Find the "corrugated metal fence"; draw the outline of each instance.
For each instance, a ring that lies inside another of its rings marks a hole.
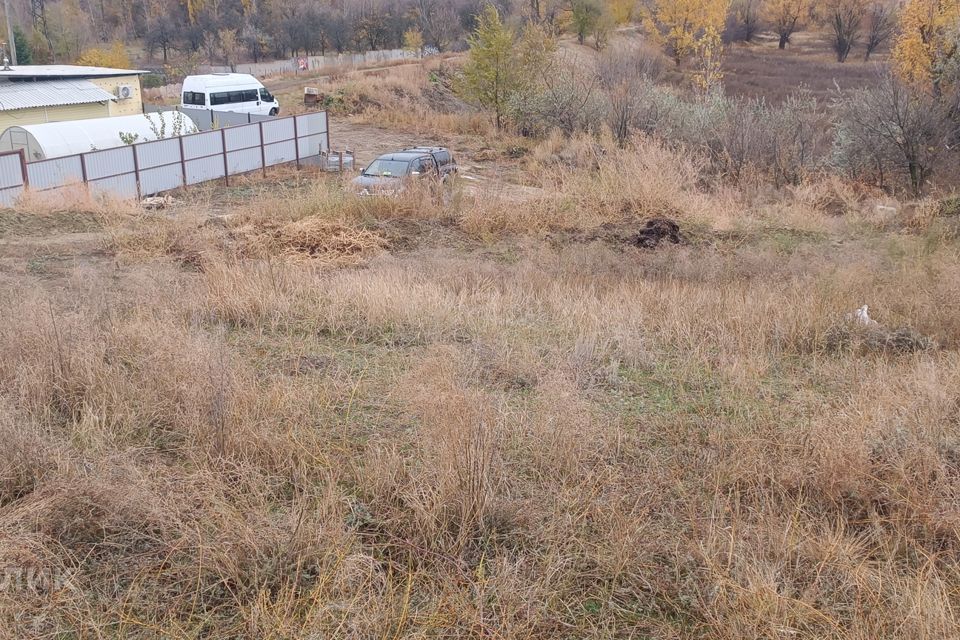
[[[255,123],[201,132],[185,136],[27,163],[22,152],[0,154],[0,205],[11,206],[25,188],[41,191],[55,190],[73,184],[86,183],[91,190],[122,198],[142,197],[188,185],[229,177],[287,163],[317,162],[321,153],[329,151],[329,131],[326,111],[283,118],[269,118]]]
[[[23,151],[0,153],[0,204],[12,204],[23,190],[27,179],[25,157]]]
[[[144,105],[144,113],[156,113],[175,110],[183,113],[192,119],[200,131],[206,131],[223,127],[229,127],[260,122],[275,120],[276,116],[260,115],[239,112],[217,111],[209,109],[182,107],[176,107]]]

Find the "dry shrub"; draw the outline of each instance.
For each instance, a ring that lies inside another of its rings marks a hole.
[[[0,465],[0,507],[19,500],[32,492],[48,478],[55,478],[69,469],[71,462],[65,448],[53,437],[42,437],[22,415],[18,415],[14,408],[3,402],[0,406],[0,447],[4,452],[4,458]]]
[[[166,449],[190,443],[211,456],[223,451],[240,416],[240,408],[234,401],[239,386],[238,375],[221,341],[184,327],[170,317],[139,317],[117,324],[111,313],[99,314],[80,306],[64,314],[35,300],[21,300],[14,314],[8,305],[4,310],[5,329],[0,335],[0,351],[4,354],[0,377],[0,387],[14,398],[27,416],[41,424],[68,428],[94,450],[136,443]]]
[[[941,208],[939,201],[933,198],[926,198],[917,201],[908,203],[900,209],[901,224],[911,231],[920,233],[928,231],[939,217]]]
[[[628,149],[618,149],[611,140],[597,142],[592,137],[581,135],[563,144],[554,136],[533,151],[528,170],[540,192],[522,198],[523,207],[510,206],[519,198],[510,192],[480,198],[462,213],[462,227],[473,233],[540,231],[558,229],[594,228],[605,222],[660,216],[683,219],[705,219],[713,214],[711,199],[702,192],[702,164],[696,156],[683,150],[675,151],[655,140],[641,139]]]
[[[204,271],[198,308],[201,315],[230,326],[262,327],[273,330],[292,324],[305,315],[304,304],[310,297],[309,292],[314,280],[313,272],[301,264],[299,268],[270,260],[253,264],[230,260],[223,260],[210,264]]]
[[[117,218],[106,226],[106,248],[115,254],[120,261],[127,263],[144,262],[152,259],[172,257],[178,260],[183,267],[202,271],[207,262],[224,249],[222,239],[213,226],[207,224],[207,219],[195,213],[178,211],[168,215],[140,215]]]
[[[861,196],[851,183],[832,175],[823,175],[817,180],[809,180],[800,185],[789,188],[794,201],[799,204],[822,214],[833,216],[839,216],[859,211],[861,203]]]
[[[365,229],[315,218],[305,218],[278,227],[256,236],[248,241],[251,252],[272,251],[284,256],[308,258],[325,266],[340,266],[356,264],[384,249],[386,245],[385,239],[375,233]]]
[[[397,66],[388,73],[382,74],[334,78],[327,89],[331,110],[335,113],[355,115],[362,121],[370,124],[419,134],[442,135],[475,135],[494,138],[496,133],[488,116],[474,111],[453,94],[449,85],[449,73],[442,65],[438,67],[428,63],[425,68],[418,65]]]
[[[0,299],[0,564],[70,569],[75,590],[4,594],[0,622],[10,636],[365,637],[605,638],[622,636],[731,638],[760,637],[940,638],[956,636],[960,555],[956,482],[960,473],[960,268],[952,239],[887,232],[864,215],[831,216],[824,202],[845,191],[830,185],[805,188],[747,207],[742,192],[705,181],[698,159],[645,139],[629,150],[598,150],[595,141],[575,139],[567,152],[556,139],[533,153],[526,181],[452,202],[412,191],[394,199],[354,199],[336,178],[269,189],[256,179],[200,194],[196,204],[211,207],[232,192],[239,209],[201,243],[203,271],[135,279],[126,264],[102,279],[89,277],[96,264],[59,279],[4,289]],[[823,352],[832,327],[865,302],[883,327],[913,327],[942,348],[902,353]],[[124,219],[124,230],[152,234],[129,246],[132,261],[181,252],[199,228],[194,220]],[[674,217],[692,241],[641,252],[606,231],[639,227],[653,213]],[[437,231],[450,244],[367,254],[354,232],[410,229]],[[363,268],[328,269],[344,252],[364,259]],[[456,232],[458,227],[487,234],[485,245]],[[322,259],[279,260],[295,248]],[[234,240],[244,251],[220,250]]]
[[[36,215],[51,215],[59,213],[88,213],[96,216],[107,222],[140,212],[140,208],[135,200],[114,198],[105,193],[96,193],[88,189],[86,185],[80,183],[49,191],[26,190],[18,198],[13,208],[18,212]]]
[[[861,354],[872,353],[906,354],[933,350],[937,346],[934,340],[908,327],[903,327],[891,330],[881,326],[855,326],[845,323],[829,328],[824,337],[824,348],[830,353],[849,352]]]
[[[848,360],[820,368],[815,375],[841,385],[851,395],[837,406],[811,414],[779,411],[779,419],[741,420],[718,433],[716,470],[719,487],[711,512],[718,515],[703,524],[701,550],[707,572],[702,578],[699,604],[718,636],[766,634],[779,624],[808,634],[825,634],[837,629],[854,629],[858,637],[946,637],[957,622],[941,612],[954,600],[944,587],[957,570],[957,514],[953,499],[956,397],[946,390],[956,383],[957,367],[953,356],[936,360],[921,358],[900,362],[878,360],[867,365]],[[923,594],[918,600],[906,593]]]
[[[458,352],[447,349],[440,349],[426,356],[409,375],[406,407],[419,422],[418,437],[422,468],[415,473],[413,481],[419,490],[411,496],[411,507],[418,521],[421,539],[435,539],[444,548],[455,550],[502,525],[497,519],[503,515],[496,509],[496,497],[503,490],[499,454],[502,437],[502,418],[494,400],[482,391],[470,388],[468,376]]]
[[[505,489],[502,453],[506,417],[495,398],[469,384],[470,361],[459,349],[439,347],[424,355],[402,381],[397,395],[405,414],[415,421],[416,428],[409,436],[409,448],[399,449],[392,444],[379,443],[369,448],[355,478],[363,501],[354,508],[362,526],[399,561],[417,569],[444,572],[477,562],[492,539],[505,535],[517,524],[511,504],[501,496]]]

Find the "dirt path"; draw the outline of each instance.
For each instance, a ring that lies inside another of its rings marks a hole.
[[[275,94],[287,92],[291,90],[304,87],[333,76],[354,76],[373,75],[401,67],[405,67],[424,64],[422,60],[412,60],[408,62],[398,62],[388,65],[347,70],[340,68],[333,67],[293,76],[288,75],[276,76],[272,78],[266,78],[261,81]]]

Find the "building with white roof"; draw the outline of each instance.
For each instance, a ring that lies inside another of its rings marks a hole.
[[[20,65],[0,70],[0,134],[9,127],[46,123],[140,114],[143,110],[140,77],[146,71],[67,65]]]

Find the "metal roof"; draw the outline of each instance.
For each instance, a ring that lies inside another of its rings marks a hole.
[[[64,65],[17,65],[8,70],[4,70],[0,66],[0,78],[80,78],[137,75],[147,74],[149,71],[86,66]]]
[[[114,95],[89,81],[80,79],[65,79],[63,80],[47,80],[31,82],[0,82],[0,111],[7,111],[39,107],[86,104],[116,100]]]

